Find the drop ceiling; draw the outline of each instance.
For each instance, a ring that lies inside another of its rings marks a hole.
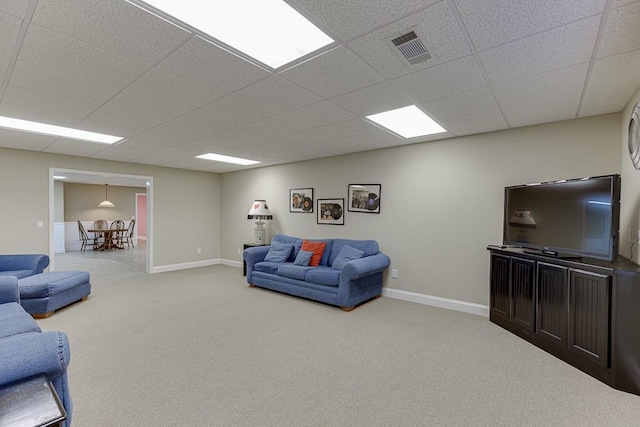
[[[167,17],[154,16],[123,0],[86,1],[2,0],[0,8],[0,115],[121,136],[127,140],[112,146],[0,129],[0,147],[221,173],[557,121],[622,111],[640,87],[640,0],[442,0],[349,1],[345,0],[286,0],[336,41],[325,49],[275,70],[258,64],[218,42],[199,35]],[[364,120],[364,116],[415,104],[449,131],[429,137],[403,139]],[[415,29],[429,52],[431,59],[411,66],[386,40]],[[260,161],[260,165],[240,166],[193,158],[208,152]]]

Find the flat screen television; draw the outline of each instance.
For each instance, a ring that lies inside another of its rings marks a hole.
[[[540,254],[565,258],[586,257],[614,261],[618,254],[620,188],[621,180],[619,175],[602,176],[506,187],[504,201],[503,245],[521,247]]]

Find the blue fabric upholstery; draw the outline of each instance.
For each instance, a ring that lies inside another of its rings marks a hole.
[[[294,265],[301,266],[309,266],[310,261],[312,256],[313,256],[313,252],[308,251],[300,250],[294,261]]]
[[[48,256],[44,254],[6,254],[4,255],[0,255],[0,275],[7,275],[16,276],[20,278],[42,273],[48,266],[50,262],[50,260]]]
[[[53,385],[67,414],[67,419],[63,422],[63,426],[67,427],[71,425],[73,407],[67,379],[67,370],[70,360],[70,349],[68,340],[65,334],[61,332],[42,332],[34,320],[18,303],[20,298],[17,291],[18,278],[8,276],[0,278],[0,295],[7,297],[13,295],[13,301],[1,300],[0,308],[0,387],[13,382],[23,380],[38,374],[45,374]]]
[[[340,251],[335,259],[332,264],[332,268],[339,270],[348,262],[353,260],[362,258],[364,256],[363,252],[358,249],[352,247],[346,244]]]
[[[49,314],[58,309],[80,300],[90,294],[91,290],[90,276],[88,272],[84,271],[58,271],[56,272],[49,272],[23,278],[18,280],[20,295],[20,303],[27,312],[33,315],[42,315]]]
[[[294,245],[290,243],[273,242],[270,246],[267,254],[265,257],[265,261],[271,262],[282,263],[286,262],[290,256]]]
[[[287,263],[279,264],[264,262],[265,256],[268,252],[268,246],[246,248],[243,255],[247,268],[247,280],[249,284],[349,309],[380,295],[382,290],[382,273],[390,264],[390,258],[379,251],[378,242],[371,240],[329,239],[312,241],[326,241],[327,245],[319,267],[298,266],[293,264],[299,252],[303,239],[277,234],[272,241],[295,244]],[[338,257],[339,253],[346,245],[362,253],[362,258],[347,261],[340,270],[331,268],[332,264]]]

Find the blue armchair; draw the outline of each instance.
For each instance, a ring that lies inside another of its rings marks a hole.
[[[41,273],[49,266],[50,260],[48,256],[44,254],[10,254],[6,255],[0,255],[0,276],[14,276],[19,279]]]
[[[65,334],[61,332],[42,332],[34,320],[19,304],[19,293],[17,276],[0,276],[0,362],[0,388],[4,385],[40,374],[44,374],[52,383],[67,413],[67,418],[63,424],[64,427],[71,426],[72,404],[67,377],[67,370],[70,360],[70,349],[68,340]]]

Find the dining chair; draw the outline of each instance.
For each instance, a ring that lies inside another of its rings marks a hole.
[[[135,223],[135,219],[132,219],[130,223],[126,232],[123,236],[122,240],[123,244],[126,242],[128,246],[132,246],[135,247],[133,242],[133,238]]]
[[[123,249],[122,239],[123,241],[123,234],[125,230],[125,225],[124,221],[120,220],[116,220],[111,223],[110,230],[111,230],[110,237],[109,248],[115,246],[116,248]]]
[[[81,244],[81,251],[85,251],[88,243],[89,238],[85,228],[84,227],[80,220],[78,220],[79,238],[79,239],[82,243]],[[95,242],[94,245],[95,247]]]
[[[103,233],[98,232],[94,232],[94,249],[96,249],[100,244],[104,244],[106,243],[105,234]],[[94,229],[109,229],[109,225],[107,221],[102,219],[94,221]],[[99,240],[102,239],[102,241]]]

